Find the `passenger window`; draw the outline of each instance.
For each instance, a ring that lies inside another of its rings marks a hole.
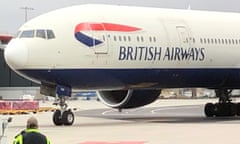
[[[141,35],[141,42],[145,41],[144,40],[144,39]]]
[[[119,41],[122,41],[122,37],[120,35],[119,37]]]
[[[36,33],[36,37],[46,39],[46,37],[45,30],[37,30]]]
[[[201,37],[200,39],[200,43],[202,43],[203,42]]]
[[[126,36],[123,36],[124,41],[126,42],[127,40]]]
[[[47,38],[50,39],[54,39],[55,37],[55,36],[52,30],[47,30]]]
[[[195,38],[191,39],[193,40],[193,43],[195,43]]]
[[[33,38],[34,36],[34,30],[25,30],[27,31],[23,31],[20,36],[20,38]]]
[[[153,41],[156,42],[156,37],[153,37]]]
[[[115,35],[114,37],[114,41],[117,41],[117,39]]]
[[[128,41],[130,42],[131,41],[131,37],[129,35],[128,37]]]
[[[152,42],[152,37],[149,37],[149,41]]]
[[[139,42],[139,36],[137,36],[137,42]]]
[[[238,44],[238,42],[239,41],[235,40],[236,44]]]
[[[225,38],[225,43],[228,44],[227,38],[226,40]]]

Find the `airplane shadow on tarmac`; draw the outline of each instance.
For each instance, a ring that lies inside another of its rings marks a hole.
[[[160,124],[190,124],[188,123],[195,124],[217,123],[226,124],[240,124],[240,117],[218,117],[206,118],[204,114],[204,105],[193,105],[191,106],[180,106],[158,107],[144,107],[135,109],[127,110],[122,110],[122,112],[112,109],[100,109],[82,110],[74,112],[75,116],[75,121],[73,127],[94,127],[115,126],[123,126],[141,124],[149,124],[153,123]],[[39,127],[50,128],[71,128],[71,126],[60,126],[56,127],[53,123],[49,122],[50,123],[41,123]],[[11,123],[8,127],[21,129],[25,128],[25,125],[11,125]],[[84,117],[91,118],[91,120],[85,119],[87,120],[80,120]],[[96,120],[93,119],[96,118]]]
[[[76,116],[85,117],[93,117],[107,119],[128,121],[140,123],[224,123],[228,124],[229,123],[240,124],[240,117],[218,117],[206,118],[204,114],[204,105],[194,105],[190,106],[183,106],[161,107],[141,108],[119,112],[115,110],[109,109],[102,109],[88,110],[75,112]]]
[[[173,117],[175,116],[169,117],[160,116],[158,117],[149,117],[139,118],[135,118],[121,119],[124,120],[128,120],[137,122],[154,123],[199,123],[211,123],[228,122],[226,121],[233,123],[239,123],[240,125],[240,118],[232,117],[224,117],[214,118],[196,117],[187,117],[181,116]]]

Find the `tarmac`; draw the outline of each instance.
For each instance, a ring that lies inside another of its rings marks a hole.
[[[239,144],[240,142],[239,134],[240,128],[240,118],[236,117],[232,118],[210,119],[205,119],[203,112],[203,107],[206,102],[216,102],[216,99],[178,100],[173,99],[165,100],[161,100],[161,99],[145,107],[120,113],[105,106],[101,103],[95,100],[91,100],[87,101],[85,100],[69,101],[69,106],[76,109],[75,114],[75,123],[71,126],[55,126],[52,121],[52,113],[51,111],[34,114],[33,113],[21,115],[2,115],[2,119],[5,119],[11,116],[14,120],[8,124],[8,128],[6,131],[7,139],[7,143],[11,144],[15,135],[25,128],[26,120],[33,114],[39,121],[40,131],[48,136],[52,144],[134,144],[210,144],[214,143],[223,144]],[[40,106],[52,106],[50,101],[44,103],[40,102]]]

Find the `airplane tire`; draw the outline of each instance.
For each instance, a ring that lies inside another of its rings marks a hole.
[[[215,110],[214,112],[215,108],[215,105],[212,103],[208,103],[205,105],[204,112],[205,110],[205,115],[208,117],[213,117],[215,114]]]
[[[216,117],[224,117],[229,115],[229,109],[226,103],[216,103],[215,105]]]
[[[66,125],[72,125],[74,121],[74,115],[72,111],[70,110],[66,111],[64,111],[62,116],[63,124]]]
[[[236,115],[239,116],[240,116],[240,103],[238,103],[236,104],[237,110]]]
[[[54,124],[58,126],[63,124],[62,121],[61,115],[61,111],[60,110],[56,110],[53,115],[53,120]]]
[[[234,116],[237,115],[238,111],[237,107],[237,103],[230,103],[230,116]]]
[[[235,116],[237,112],[235,111],[237,111],[236,104],[232,103],[217,103],[216,106],[216,116],[219,117],[219,116],[222,117]]]

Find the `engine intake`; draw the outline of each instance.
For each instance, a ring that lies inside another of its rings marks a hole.
[[[106,105],[113,108],[117,108],[124,109],[140,107],[151,103],[155,101],[159,96],[161,92],[160,90],[118,90],[116,91],[99,91],[98,94],[100,101],[101,101]]]

